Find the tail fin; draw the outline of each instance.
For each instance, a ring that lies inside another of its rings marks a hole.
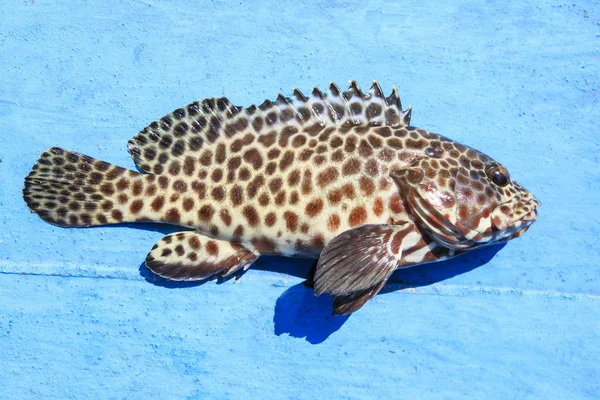
[[[25,186],[23,190],[23,197],[29,208],[44,220],[55,225],[67,227],[83,227],[118,223],[125,222],[124,211],[119,208],[117,198],[120,177],[125,176],[129,178],[140,174],[81,154],[54,147],[44,152],[33,167],[31,172],[25,179]]]

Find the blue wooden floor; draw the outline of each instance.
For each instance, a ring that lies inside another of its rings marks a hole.
[[[30,399],[109,398],[307,398],[435,398],[596,399],[600,397],[600,215],[600,7],[597,2],[523,1],[492,2],[462,1],[405,3],[382,1],[314,1],[216,2],[133,0],[75,1],[7,1],[0,9],[0,380],[0,398]],[[41,152],[50,146],[60,146],[133,169],[125,143],[147,123],[195,99],[222,94],[244,106],[283,93],[355,79],[366,88],[375,77],[388,93],[396,84],[405,103],[414,105],[412,124],[438,132],[486,152],[507,166],[513,176],[542,201],[539,220],[524,236],[500,248],[486,248],[454,260],[395,273],[383,293],[350,317],[331,317],[331,299],[315,296],[301,284],[310,262],[266,257],[239,279],[200,285],[172,284],[154,279],[142,265],[147,252],[170,228],[157,225],[64,229],[48,225],[29,212],[21,197],[22,181]]]

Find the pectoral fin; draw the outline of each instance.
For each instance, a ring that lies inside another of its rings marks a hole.
[[[323,251],[317,265],[314,281],[315,294],[329,293],[334,296],[334,314],[346,314],[357,310],[369,299],[379,292],[389,277],[397,267],[402,255],[403,250],[413,246],[421,237],[410,222],[402,225],[366,225],[344,232],[332,240]]]
[[[168,235],[161,239],[153,248],[146,258],[146,266],[157,275],[173,280],[182,281],[193,281],[207,279],[213,277],[226,277],[241,269],[246,269],[256,260],[259,255],[255,250],[250,248],[246,245],[210,238],[195,232],[181,232]]]

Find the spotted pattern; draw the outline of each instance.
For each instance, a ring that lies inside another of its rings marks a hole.
[[[26,179],[23,194],[28,207],[49,223],[64,226],[88,226],[141,221],[158,221],[196,229],[204,253],[190,252],[195,240],[174,247],[159,245],[172,252],[163,256],[152,253],[151,263],[164,257],[177,257],[156,270],[175,279],[191,279],[191,271],[174,267],[186,256],[192,264],[210,258],[221,260],[223,243],[231,242],[252,254],[256,252],[317,257],[326,245],[342,233],[365,225],[410,224],[418,238],[412,241],[398,265],[405,266],[447,258],[480,245],[511,239],[520,235],[536,220],[539,201],[510,177],[505,169],[483,153],[441,136],[409,125],[411,110],[403,111],[396,89],[386,99],[377,82],[364,94],[353,81],[349,88],[343,93],[333,83],[325,94],[316,88],[308,97],[296,89],[290,98],[279,96],[276,100],[245,108],[232,105],[227,98],[206,99],[176,110],[145,128],[129,142],[129,150],[142,174],[60,148],[52,148],[43,153]]]

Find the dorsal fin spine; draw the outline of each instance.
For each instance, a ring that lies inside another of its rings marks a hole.
[[[356,81],[352,80],[350,82],[350,89],[352,89],[353,90],[355,95],[359,97],[364,98],[364,95],[362,91]]]
[[[304,95],[298,88],[294,88],[293,94],[299,101],[303,102],[307,102],[308,100]]]
[[[411,119],[412,110],[412,106],[410,105],[409,104],[405,113],[404,119],[403,121],[405,125],[410,125]]]
[[[371,90],[369,90],[373,92],[374,97],[383,98],[384,98],[383,92],[379,84],[375,79],[373,82],[373,84]]]

